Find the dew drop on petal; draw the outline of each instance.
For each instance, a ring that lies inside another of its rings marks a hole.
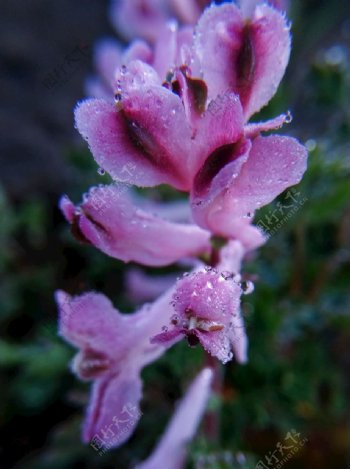
[[[222,277],[226,280],[232,279],[234,276],[235,275],[231,272],[227,271],[223,271],[221,274]]]
[[[292,122],[293,118],[292,113],[289,111],[288,111],[285,119],[285,123],[287,123],[288,124]]]
[[[247,295],[252,293],[254,290],[254,285],[252,281],[245,281],[241,283],[241,286],[243,294]]]

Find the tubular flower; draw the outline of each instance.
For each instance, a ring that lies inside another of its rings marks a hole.
[[[88,293],[74,298],[63,292],[56,292],[56,299],[59,310],[59,332],[62,337],[80,350],[73,362],[72,368],[81,380],[93,381],[92,393],[83,430],[83,440],[111,448],[118,446],[128,439],[133,432],[141,415],[139,405],[142,395],[142,382],[140,376],[142,368],[160,357],[165,351],[164,347],[150,344],[150,338],[161,326],[166,317],[170,318],[172,311],[170,300],[174,289],[169,289],[166,293],[157,299],[153,304],[145,306],[133,314],[122,314],[115,310],[109,300],[102,294]]]
[[[170,321],[170,328],[152,338],[152,343],[165,344],[172,342],[179,337],[186,337],[191,346],[201,344],[207,352],[216,357],[224,363],[232,359],[234,351],[237,362],[244,363],[247,359],[247,342],[243,319],[240,312],[240,299],[242,292],[239,274],[230,270],[219,271],[220,263],[217,270],[210,267],[187,274],[177,282],[172,302],[175,312]],[[237,242],[228,246],[225,251],[225,257],[232,258],[231,265],[235,268],[239,267],[243,250]],[[228,262],[226,258],[222,266],[226,267]]]

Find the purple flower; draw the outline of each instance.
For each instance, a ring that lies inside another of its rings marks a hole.
[[[129,66],[133,70],[132,62],[137,61],[150,65],[159,76],[159,81],[165,81],[168,71],[180,65],[185,61],[191,61],[191,51],[193,32],[193,28],[189,27],[184,27],[179,30],[175,23],[169,23],[161,26],[157,32],[157,40],[153,46],[140,39],[135,40],[123,51],[121,44],[113,40],[104,40],[99,42],[95,48],[94,55],[94,63],[97,75],[89,79],[87,83],[87,95],[91,97],[100,98],[113,102],[118,93],[119,84],[123,79],[125,72],[125,67]],[[141,75],[136,72],[136,75]]]
[[[179,404],[165,432],[154,451],[147,460],[142,463],[137,465],[134,469],[156,469],[165,467],[168,469],[178,469],[183,467],[185,460],[188,445],[193,438],[198,427],[209,397],[211,384],[213,377],[213,373],[210,367],[202,370],[192,383],[186,394]]]
[[[285,71],[290,55],[290,29],[285,16],[273,7],[255,1],[256,8],[250,8],[250,17],[246,19],[243,11],[233,4],[225,4],[221,6],[208,8],[199,20],[195,33],[195,49],[199,59],[204,79],[208,85],[210,98],[214,99],[220,94],[231,91],[239,95],[246,120],[268,103],[276,91]],[[245,1],[243,6],[249,3]]]
[[[241,288],[239,283],[232,278],[215,270],[209,270],[194,273],[179,280],[173,298],[173,303],[176,314],[171,317],[171,329],[157,335],[152,339],[152,343],[163,344],[171,342],[176,338],[185,336],[191,346],[201,343],[205,350],[225,363],[233,357],[231,349],[235,347],[236,341],[241,339],[240,335],[245,338],[245,333],[242,319],[240,315],[240,304]],[[236,357],[238,361],[246,362],[245,349],[242,354]]]
[[[185,105],[179,96],[160,85],[154,84],[129,88],[122,101],[122,110],[118,111],[114,105],[101,100],[87,100],[76,109],[76,123],[80,132],[88,141],[92,152],[98,164],[110,173],[113,178],[138,186],[154,186],[160,184],[168,184],[180,190],[190,192],[193,217],[197,224],[217,235],[241,240],[250,249],[264,243],[260,234],[250,225],[255,210],[270,202],[285,189],[299,182],[306,168],[307,150],[293,138],[277,136],[262,137],[255,135],[264,130],[264,124],[244,127],[244,118],[239,100],[233,93],[225,94],[214,114],[209,108],[201,114],[200,119],[189,121]],[[151,73],[147,81],[156,81],[156,75]],[[127,165],[135,169],[131,172],[124,172]],[[272,124],[268,121],[265,129],[270,130]],[[280,125],[280,118],[272,125]]]
[[[207,352],[216,357],[224,363],[232,359],[234,351],[237,362],[244,363],[247,359],[247,342],[243,320],[240,311],[240,299],[242,292],[238,270],[244,250],[239,243],[235,242],[228,245],[220,256],[224,260],[219,264],[217,269],[208,268],[198,270],[190,274],[186,274],[177,283],[172,302],[175,312],[170,321],[170,328],[152,338],[152,343],[163,344],[171,343],[180,337],[186,337],[190,346],[201,344]],[[221,270],[229,265],[237,270]]]
[[[73,362],[73,371],[83,380],[93,380],[92,394],[83,430],[83,438],[84,442],[99,441],[103,447],[109,448],[118,446],[128,439],[134,430],[141,415],[139,404],[142,394],[142,385],[140,374],[142,368],[160,357],[165,350],[162,346],[150,344],[150,339],[159,329],[166,318],[170,318],[173,311],[169,303],[174,289],[170,289],[151,305],[146,305],[134,314],[122,314],[115,310],[109,300],[103,295],[95,293],[88,293],[74,298],[63,292],[57,292],[56,297],[60,315],[59,334],[80,350]]]
[[[172,19],[176,19],[185,24],[191,24],[195,23],[204,7],[210,3],[210,0],[114,0],[112,4],[111,13],[111,19],[117,30],[120,33],[127,39],[131,39],[136,36],[146,39],[151,42],[155,42],[158,37],[159,31],[168,20]]]
[[[171,264],[181,259],[207,253],[210,249],[210,233],[193,224],[173,222],[143,209],[134,204],[126,188],[111,185],[92,188],[85,197],[83,202],[78,208],[65,196],[61,199],[60,206],[66,218],[71,224],[73,234],[81,241],[92,244],[105,253],[111,256],[126,262],[134,261],[144,265],[155,266],[162,266]]]

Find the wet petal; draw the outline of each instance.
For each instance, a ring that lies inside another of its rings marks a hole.
[[[176,283],[177,275],[175,274],[149,275],[141,269],[133,268],[127,271],[125,281],[128,297],[137,302],[142,302],[154,300],[166,290]]]
[[[75,211],[72,218],[72,207],[65,197],[61,203],[64,213],[68,215],[68,220],[72,223],[73,233],[86,240],[110,256],[120,259],[126,262],[134,261],[145,265],[156,266],[168,265],[182,258],[200,254],[208,251],[210,247],[209,239],[211,234],[193,225],[175,223],[162,219],[135,206],[129,197],[124,187],[106,186],[92,189],[80,208]]]
[[[167,183],[179,189],[188,189],[190,182],[187,166],[190,144],[190,130],[187,126],[181,101],[178,97],[161,87],[152,87],[147,90],[141,89],[130,92],[127,97],[123,99],[120,110],[111,104],[101,100],[90,100],[80,103],[75,112],[77,129],[88,142],[93,155],[97,163],[104,169],[109,172],[114,179],[144,187]],[[178,139],[180,133],[182,138]]]
[[[91,399],[87,412],[86,420],[84,424],[83,433],[83,441],[92,445],[99,445],[97,449],[101,451],[120,446],[132,435],[141,415],[139,404],[142,394],[142,383],[138,372],[131,369],[127,369],[122,373],[100,380],[96,381],[93,387]]]
[[[152,469],[165,467],[168,469],[179,469],[184,465],[188,445],[195,435],[206,406],[209,397],[210,389],[213,378],[213,373],[211,369],[206,368],[198,375],[191,385],[185,396],[180,403],[165,432],[151,456],[144,462],[136,466],[136,469]]]
[[[254,212],[254,210],[268,204],[287,188],[299,183],[307,167],[307,149],[295,139],[290,137],[280,136],[269,136],[267,137],[259,137],[254,140],[252,148],[247,161],[243,166],[237,178],[228,190],[224,197],[225,203],[228,213],[237,216],[243,215]]]
[[[192,197],[192,204],[194,219],[201,226],[213,231],[219,235],[235,237],[241,229],[243,235],[247,235],[253,242],[264,242],[264,236],[252,227],[249,233],[244,233],[243,227],[251,222],[255,210],[269,203],[287,188],[300,182],[307,165],[307,151],[295,138],[276,136],[268,137],[259,137],[254,140],[249,156],[245,155],[245,159],[237,170],[234,165],[239,163],[234,162],[226,166],[214,179],[207,193],[196,197],[196,191]],[[243,238],[239,238],[244,243]]]
[[[122,34],[126,39],[130,39],[134,37],[141,37],[153,42],[157,37],[159,30],[165,22],[168,16],[168,9],[166,3],[162,0],[113,0],[111,10],[111,19],[118,32]]]
[[[59,334],[72,344],[80,349],[85,350],[99,352],[106,355],[111,358],[116,355],[123,354],[130,346],[130,342],[131,338],[130,334],[131,330],[130,316],[121,314],[115,309],[110,301],[104,295],[93,293],[87,293],[77,297],[73,297],[61,291],[56,293],[56,299],[59,310]],[[120,336],[120,330],[124,330],[124,335]],[[119,340],[115,339],[119,336]]]
[[[105,85],[111,87],[111,89],[115,78],[115,74],[116,70],[120,67],[122,60],[122,49],[121,45],[117,42],[112,40],[105,40],[101,41],[96,45],[94,53],[94,64],[97,71],[100,77],[102,78]]]
[[[232,360],[233,354],[231,350],[231,343],[229,337],[225,331],[213,332],[208,332],[196,331],[196,334],[201,344],[206,351],[211,355],[219,360],[224,364]]]
[[[276,91],[288,63],[290,51],[290,36],[285,17],[275,9],[266,5],[259,5],[255,10],[251,18],[246,23],[241,12],[234,4],[214,6],[206,10],[198,23],[195,42],[196,50],[201,62],[204,78],[208,83],[210,95],[213,99],[220,94],[231,91],[239,94],[243,107],[246,120],[253,114],[267,104]],[[215,56],[215,64],[211,58]]]

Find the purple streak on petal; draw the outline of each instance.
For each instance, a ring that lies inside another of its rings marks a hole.
[[[146,305],[133,314],[120,314],[106,297],[100,294],[90,293],[75,297],[59,291],[56,296],[60,317],[60,335],[80,350],[73,369],[84,379],[95,379],[92,398],[87,414],[87,418],[84,428],[84,441],[88,441],[98,435],[101,440],[101,435],[111,427],[114,433],[113,438],[106,438],[104,443],[110,447],[115,447],[121,444],[131,435],[139,418],[139,402],[141,398],[141,387],[140,373],[143,367],[161,356],[169,344],[150,344],[150,338],[160,330],[164,323],[169,323],[173,310],[170,303],[175,288],[171,288],[150,305]],[[122,422],[125,406],[133,407],[136,411],[132,421]],[[115,417],[121,423],[119,428],[115,421]],[[92,368],[86,368],[90,364]]]
[[[199,374],[191,385],[185,396],[180,403],[163,436],[155,449],[149,458],[141,464],[137,465],[135,469],[156,469],[165,467],[168,469],[179,469],[183,467],[185,461],[188,445],[194,437],[206,407],[210,393],[211,384],[213,379],[213,373],[211,369],[206,368]]]
[[[229,90],[239,94],[243,105],[246,121],[253,114],[266,105],[275,93],[283,75],[289,59],[290,47],[290,35],[286,20],[280,12],[266,5],[260,5],[256,8],[252,17],[246,23],[241,12],[233,3],[211,7],[203,14],[197,26],[195,43],[196,51],[200,59],[205,79],[209,87],[209,95],[213,98]],[[214,65],[211,57],[216,57]]]
[[[264,244],[264,236],[254,228],[250,228],[250,232],[244,232],[244,226],[248,227],[254,214],[255,210],[269,203],[288,187],[299,183],[306,169],[307,159],[306,149],[296,140],[290,137],[270,136],[268,137],[257,137],[254,141],[249,155],[245,155],[243,162],[237,170],[234,166],[236,161],[224,167],[213,180],[205,196],[196,196],[196,185],[192,195],[192,204],[194,219],[201,226],[214,232],[219,235],[234,238],[238,236],[248,236],[247,241],[260,244]],[[248,248],[246,241],[239,237],[242,242]]]
[[[151,340],[151,344],[167,345],[169,348],[169,346],[180,338],[182,338],[183,334],[185,334],[185,329],[177,327],[174,327],[173,329],[165,331],[152,337]]]
[[[191,172],[195,177],[192,191],[197,192],[197,184],[200,184],[202,190],[207,190],[211,181],[220,171],[220,170],[230,162],[239,160],[245,144],[242,140],[243,134],[243,115],[241,105],[237,96],[232,93],[227,93],[210,104],[206,112],[197,123],[196,142],[198,142],[198,149],[195,157],[192,157],[192,167]]]
[[[242,216],[259,208],[269,203],[287,188],[299,183],[306,169],[307,163],[307,153],[306,148],[295,139],[290,137],[280,136],[270,136],[266,137],[258,137],[253,141],[253,145],[247,161],[244,165],[239,175],[228,190],[224,197],[224,204],[229,213],[233,216]]]
[[[113,104],[100,100],[90,100],[80,103],[75,112],[76,124],[79,131],[88,142],[95,159],[100,166],[111,174],[114,179],[144,187],[166,183],[182,190],[188,189],[190,183],[187,165],[187,160],[190,153],[190,130],[186,123],[183,109],[180,99],[170,92],[161,87],[152,87],[146,90],[142,88],[133,90],[123,99],[121,112]],[[183,138],[178,139],[179,132]],[[129,165],[132,169],[126,170]]]
[[[141,415],[139,404],[142,396],[142,382],[140,378],[138,370],[127,369],[121,374],[96,381],[93,386],[91,400],[88,408],[84,425],[82,438],[85,443],[91,442],[95,435],[99,435],[103,440],[107,449],[117,447],[124,443],[133,433]],[[133,408],[133,415],[131,416],[125,412],[125,406],[129,406]]]
[[[145,265],[156,266],[162,266],[170,264],[185,257],[189,257],[207,252],[210,247],[210,233],[205,231],[194,225],[175,223],[169,222],[141,209],[134,205],[126,190],[122,187],[112,186],[104,186],[97,188],[93,188],[79,209],[76,208],[74,217],[69,217],[68,221],[72,222],[73,233],[86,240],[110,256],[120,259],[126,262],[134,261]],[[65,213],[70,215],[73,210],[65,198],[62,204],[65,208]]]

